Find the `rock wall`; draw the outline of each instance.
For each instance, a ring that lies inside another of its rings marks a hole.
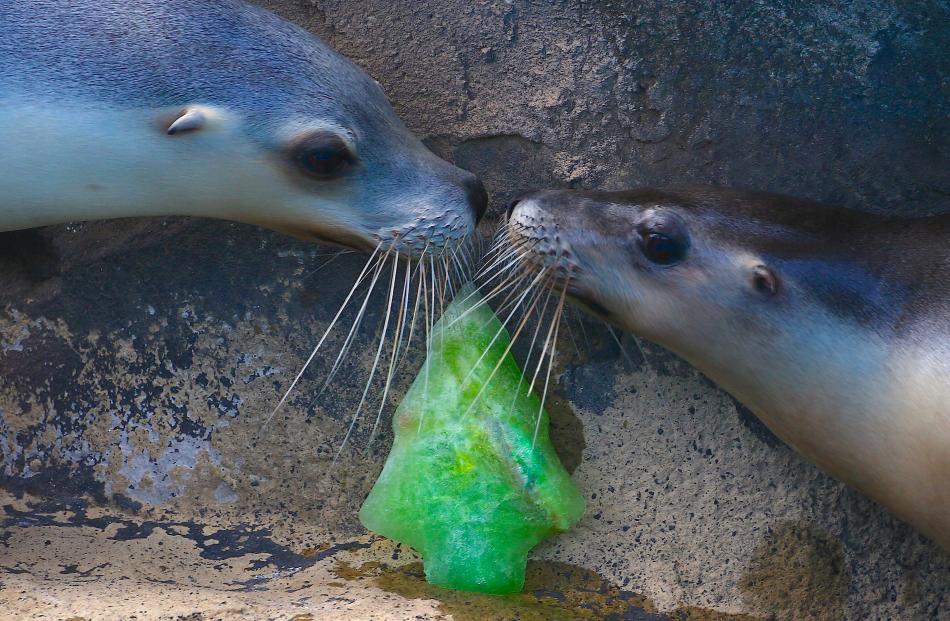
[[[639,184],[697,182],[754,187],[881,212],[919,214],[950,210],[949,4],[943,1],[897,2],[739,1],[735,2],[455,0],[400,2],[384,0],[265,0],[259,3],[323,37],[380,81],[402,117],[437,153],[483,176],[495,207],[523,189],[547,186],[614,189]],[[314,537],[336,543],[366,536],[354,516],[387,454],[388,435],[368,444],[370,425],[360,425],[349,448],[333,461],[365,383],[383,304],[373,304],[346,367],[329,392],[315,399],[343,338],[332,339],[286,407],[267,428],[260,427],[346,294],[364,259],[348,254],[321,268],[331,252],[241,224],[178,219],[81,224],[0,235],[0,466],[4,486],[22,514],[53,502],[103,504],[131,519],[211,520],[265,526],[273,544],[300,550]],[[656,612],[693,609],[799,619],[950,618],[950,557],[869,500],[829,478],[782,444],[752,415],[690,367],[655,345],[627,336],[619,346],[598,323],[574,315],[562,340],[553,434],[588,499],[589,512],[577,530],[537,550],[537,557],[595,571],[610,588],[645,595]],[[396,377],[395,400],[403,393],[420,361],[416,349]],[[423,614],[388,596],[386,605]]]

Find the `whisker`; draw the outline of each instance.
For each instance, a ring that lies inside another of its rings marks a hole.
[[[505,244],[505,239],[499,238],[483,258],[483,264],[475,273],[475,278],[478,278],[487,273],[493,270],[499,265],[516,253],[517,249],[517,245],[511,245]]]
[[[383,392],[380,403],[375,422],[369,437],[368,444],[371,445],[374,439],[387,402],[388,392],[389,392],[400,351],[400,347],[405,327],[405,311],[408,305],[410,267],[407,262],[405,273],[406,272],[397,322],[394,332],[394,344]]]
[[[569,271],[566,280],[563,286],[559,303],[553,320],[554,332],[549,359],[548,368],[544,388],[542,394],[532,442],[532,449],[534,449],[539,431],[543,411],[548,391],[551,374],[556,355],[557,341],[559,331],[561,316],[563,311],[568,285],[570,281],[570,273]]]
[[[530,278],[530,272],[524,271],[513,279],[514,285],[502,301],[497,304],[497,314],[503,313],[514,301],[514,296],[518,293],[520,285]]]
[[[480,277],[484,274],[496,269],[496,267],[517,254],[519,247],[518,245],[512,245],[502,252],[494,253],[490,252],[486,259],[485,265],[476,272],[475,277],[476,279]]]
[[[576,339],[572,328],[570,322],[570,313],[568,313],[565,322],[565,326],[567,329],[568,334],[578,358],[582,357],[581,356],[581,352]]]
[[[435,256],[430,257],[429,264],[430,286],[431,285],[433,296],[433,319],[435,320],[436,303],[440,287],[439,281],[436,277],[435,260]]]
[[[344,437],[340,447],[333,461],[335,463],[341,454],[358,421],[360,412],[364,404],[377,369],[382,350],[385,344],[390,317],[392,313],[392,305],[398,268],[398,262],[399,256],[397,252],[394,259],[386,312],[382,330],[370,374],[368,378],[360,401],[355,411],[350,425]]]
[[[555,328],[555,322],[552,320],[547,332],[538,365],[532,379],[528,392],[530,393],[533,389],[542,365],[543,364],[544,354],[547,352],[550,341]],[[562,308],[564,296],[567,288],[565,286],[562,292],[561,299],[555,312],[554,318],[557,318],[559,313],[558,309]]]
[[[524,278],[515,278],[513,277],[502,282],[490,293],[474,303],[473,305],[454,318],[448,323],[447,328],[452,326],[480,308],[499,295],[517,285]],[[462,302],[463,303],[475,294],[466,296]]]
[[[523,242],[517,244],[512,247],[510,253],[500,256],[494,265],[494,274],[485,281],[482,286],[485,286],[499,276],[507,273],[518,266],[523,264],[523,260],[534,244],[529,245]]]
[[[469,280],[473,280],[478,259],[483,255],[484,246],[483,244],[484,236],[480,235],[470,242],[465,244],[463,248],[463,260],[467,267]]]
[[[362,282],[365,276],[370,269],[373,262],[382,246],[382,242],[380,242],[371,254],[344,301],[322,336],[310,354],[302,367],[278,403],[261,426],[259,432],[263,431],[286,401],[289,396],[296,385],[313,360],[322,345],[334,327],[358,287]],[[377,260],[377,264],[386,258]]]
[[[580,327],[586,349],[590,353],[592,350],[592,348],[583,318],[580,314],[576,307],[572,306],[571,308],[572,314],[575,318],[577,322]]]
[[[438,317],[441,318],[444,314],[445,282],[440,278],[436,279],[436,268],[437,266],[436,257],[433,256],[430,262],[430,270],[432,279],[433,295],[438,294]],[[440,331],[440,346],[444,345],[444,331]],[[433,322],[437,321],[434,313],[436,308],[435,301],[433,299]]]
[[[472,254],[475,250],[475,245],[481,237],[480,235],[474,242],[465,243],[460,246],[461,252],[461,260],[465,267],[465,281],[473,280],[472,279],[474,275],[473,270],[473,261]]]
[[[492,291],[485,295],[471,307],[467,309],[461,314],[453,319],[448,325],[451,326],[490,301],[505,292],[513,288],[517,293],[517,285],[521,283],[526,276],[526,269],[518,273],[508,273],[503,281],[497,285]],[[463,299],[463,302],[467,300],[479,290],[477,290]],[[509,292],[508,297],[505,298],[506,301],[510,299],[511,292]]]
[[[466,271],[464,267],[459,259],[457,254],[458,248],[456,250],[452,255],[452,259],[455,267],[455,272],[458,279],[460,283],[468,282],[466,276],[467,276]]]
[[[533,295],[531,304],[524,314],[517,328],[511,337],[505,350],[498,360],[488,377],[484,382],[464,413],[463,417],[468,415],[478,401],[483,392],[488,386],[500,367],[506,359],[527,322],[535,306],[540,299],[540,294],[543,289],[537,289],[537,295]],[[534,288],[537,281],[529,286],[529,291]],[[494,343],[494,339],[486,349],[486,353]],[[467,381],[463,380],[462,385],[464,387]],[[544,275],[543,271],[539,276]]]
[[[441,256],[442,260],[441,265],[444,275],[445,286],[444,293],[447,293],[450,301],[454,296],[454,288],[449,267],[448,257],[447,252],[443,252]]]
[[[623,344],[621,337],[618,336],[612,326],[604,322],[604,324],[610,334],[617,345],[622,355],[630,366],[630,368],[635,368],[635,364],[626,348]],[[653,375],[658,375],[649,361],[645,353],[636,338],[632,337],[633,344],[638,350],[644,363]]]
[[[368,290],[364,299],[339,352],[323,384],[313,400],[319,399],[331,383],[340,368],[354,341],[354,337],[361,323],[376,284],[385,267],[386,261],[393,248],[391,245],[376,268],[370,283]]]
[[[422,281],[424,302],[425,338],[426,359],[424,364],[423,404],[419,422],[419,430],[421,431],[426,410],[428,398],[429,376],[429,370],[431,355],[433,320],[432,313],[430,312],[428,286],[426,282],[426,271],[424,268],[421,273],[422,277]]]
[[[540,272],[533,282],[527,287],[521,295],[518,302],[511,311],[499,327],[494,336],[486,347],[485,350],[474,364],[472,368],[463,379],[460,384],[463,389],[468,383],[474,373],[495,342],[505,329],[505,326],[517,310],[521,303],[544,274],[544,272]]]
[[[412,314],[412,319],[410,326],[409,333],[406,346],[408,350],[413,338],[420,301],[420,296],[422,289],[422,278],[419,278],[417,285],[417,289]],[[416,267],[411,279],[414,279],[420,274],[424,276],[425,271],[422,267],[422,260],[421,259],[416,263]],[[428,245],[423,250],[422,256],[424,256]]]
[[[343,250],[330,254],[330,258],[326,260],[314,269],[300,277],[300,281],[306,279],[319,272],[341,256],[353,252],[344,248]],[[321,255],[317,255],[322,257],[328,255],[325,254]]]
[[[503,276],[520,267],[524,269],[530,269],[529,265],[525,263],[524,259],[528,256],[535,245],[540,242],[533,240],[530,242],[517,242],[504,257],[500,257],[498,262],[495,263],[495,273],[484,282],[479,288],[483,288],[500,276]]]
[[[473,281],[478,281],[490,270],[494,270],[494,274],[486,281],[479,286],[480,290],[497,278],[504,275],[506,271],[520,262],[524,255],[518,257],[518,252],[523,249],[526,244],[523,241],[509,248],[504,253],[493,258],[489,257],[485,258],[486,263],[472,278]]]
[[[543,304],[540,309],[536,308],[536,324],[532,339],[527,351],[527,356],[523,367],[525,371],[529,368],[535,345],[543,323],[543,319],[552,295],[552,290],[545,282],[539,292],[539,299],[542,292],[546,290],[547,295]],[[519,392],[525,380],[524,371],[521,376],[509,409],[513,409],[517,400]],[[525,396],[530,395],[530,390],[525,393]]]
[[[495,314],[504,312],[514,295],[518,293],[519,287],[523,282],[531,277],[531,265],[520,264],[520,269],[511,270],[507,283],[503,283],[497,287],[494,292],[487,295],[476,303],[472,310],[476,310],[481,306],[486,304],[506,291],[508,291],[503,300],[497,304],[498,309]]]
[[[407,258],[406,263],[405,277],[403,287],[402,302],[400,309],[399,337],[396,342],[396,347],[395,360],[398,362],[401,350],[402,337],[405,332],[405,325],[407,322],[409,314],[409,306],[410,292],[411,266]]]

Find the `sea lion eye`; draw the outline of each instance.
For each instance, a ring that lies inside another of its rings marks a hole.
[[[644,256],[651,262],[658,265],[667,266],[677,264],[685,258],[690,245],[690,237],[685,224],[679,216],[670,210],[660,209],[651,209],[644,212],[642,220],[638,224],[636,228],[638,235],[637,243]]]
[[[319,131],[308,135],[294,145],[292,153],[293,158],[299,170],[306,175],[314,179],[327,180],[338,178],[344,174],[355,162],[355,157],[347,143],[338,135],[329,131]]]
[[[755,290],[764,295],[769,296],[773,296],[778,293],[779,281],[775,273],[769,268],[763,265],[758,265],[753,268],[752,279],[752,283]]]
[[[685,256],[687,248],[686,244],[679,240],[663,233],[655,232],[648,232],[642,238],[641,248],[647,259],[654,263],[661,265],[670,265],[680,262]]]

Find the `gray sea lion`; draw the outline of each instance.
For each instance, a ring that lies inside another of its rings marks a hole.
[[[434,252],[471,234],[488,200],[479,180],[435,156],[403,126],[376,82],[311,34],[263,10],[235,0],[34,0],[0,3],[0,231],[78,220],[155,215],[212,216],[258,224],[304,237],[365,249],[391,243],[404,254],[417,255],[427,248]]]
[[[526,195],[510,207],[507,235],[531,268],[551,268],[551,285],[597,316],[675,351],[748,406],[780,437],[826,471],[871,496],[950,550],[950,215],[909,219],[841,209],[772,194],[705,187],[685,187],[618,192],[544,191]]]

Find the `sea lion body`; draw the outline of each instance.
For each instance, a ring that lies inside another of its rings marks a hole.
[[[470,233],[486,202],[484,190],[475,177],[434,156],[401,124],[377,83],[314,36],[268,12],[236,0],[35,0],[0,4],[0,231],[74,220],[126,216],[179,214],[218,217],[255,223],[298,235],[367,249],[385,241],[410,254],[456,242]]]
[[[828,472],[873,497],[944,546],[950,549],[950,215],[911,219],[873,215],[770,194],[727,189],[686,187],[610,193],[555,191],[529,194],[511,208],[509,238],[524,248],[525,262],[557,272],[557,282],[580,304],[623,329],[651,339],[684,357],[755,412],[777,435]]]

